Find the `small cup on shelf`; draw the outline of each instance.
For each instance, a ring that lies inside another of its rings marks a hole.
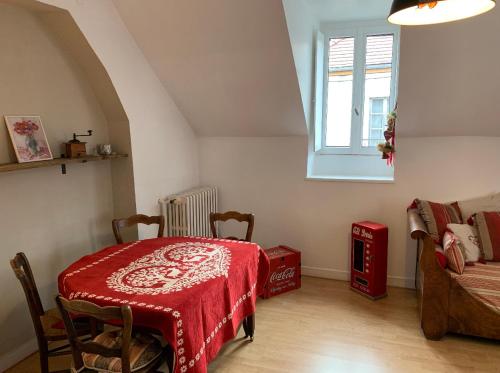
[[[97,151],[99,155],[103,155],[104,156],[113,154],[112,153],[112,149],[111,144],[101,144],[97,145]]]

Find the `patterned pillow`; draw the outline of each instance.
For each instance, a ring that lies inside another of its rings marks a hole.
[[[459,240],[455,235],[450,232],[446,232],[444,236],[443,242],[443,246],[448,263],[448,267],[455,272],[459,274],[463,273],[465,266],[465,262],[464,255],[460,248],[458,244]]]
[[[462,224],[462,216],[457,202],[446,204],[438,203],[416,199],[415,203],[421,216],[425,223],[429,233],[436,243],[440,244],[447,229],[447,225],[451,223]]]
[[[147,366],[159,356],[162,352],[161,344],[157,339],[149,335],[143,334],[139,334],[132,339],[130,345],[130,363],[132,372],[139,370]],[[122,372],[122,365],[121,358],[113,357],[106,357],[96,354],[86,353],[82,353],[83,362],[85,367],[89,369],[93,369],[104,373],[115,373]],[[108,348],[120,348],[121,344],[121,331],[112,331],[99,334],[93,341]]]
[[[486,261],[500,261],[500,212],[480,212],[473,215],[474,226],[477,228],[482,256]]]
[[[447,226],[450,231],[459,239],[458,243],[461,247],[462,251],[465,256],[466,263],[473,263],[477,262],[482,258],[482,254],[479,245],[479,240],[477,230],[475,227],[468,224],[448,224]]]

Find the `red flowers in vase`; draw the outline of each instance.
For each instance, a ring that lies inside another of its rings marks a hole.
[[[14,131],[20,135],[26,136],[25,143],[32,156],[36,156],[39,155],[41,150],[37,140],[35,139],[34,135],[35,131],[38,131],[39,127],[36,123],[30,120],[23,120],[14,124]]]
[[[23,120],[25,121],[17,122],[14,125],[14,131],[19,134],[22,135],[29,136],[33,136],[34,132],[38,130],[40,128],[37,124],[30,120]]]

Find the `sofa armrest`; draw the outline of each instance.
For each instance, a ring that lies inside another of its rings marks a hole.
[[[416,240],[417,239],[422,239],[429,235],[426,226],[417,209],[410,209],[407,213],[410,232],[411,238]]]

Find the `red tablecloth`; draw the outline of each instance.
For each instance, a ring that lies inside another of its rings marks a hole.
[[[255,312],[256,296],[261,293],[268,273],[269,262],[257,244],[229,240],[192,237],[174,237],[145,240],[109,247],[80,259],[59,275],[59,291],[66,298],[88,300],[100,306],[130,304],[133,312],[134,324],[160,330],[176,352],[176,372],[206,372],[208,363],[215,357],[224,343],[235,337],[239,325],[244,318]]]

